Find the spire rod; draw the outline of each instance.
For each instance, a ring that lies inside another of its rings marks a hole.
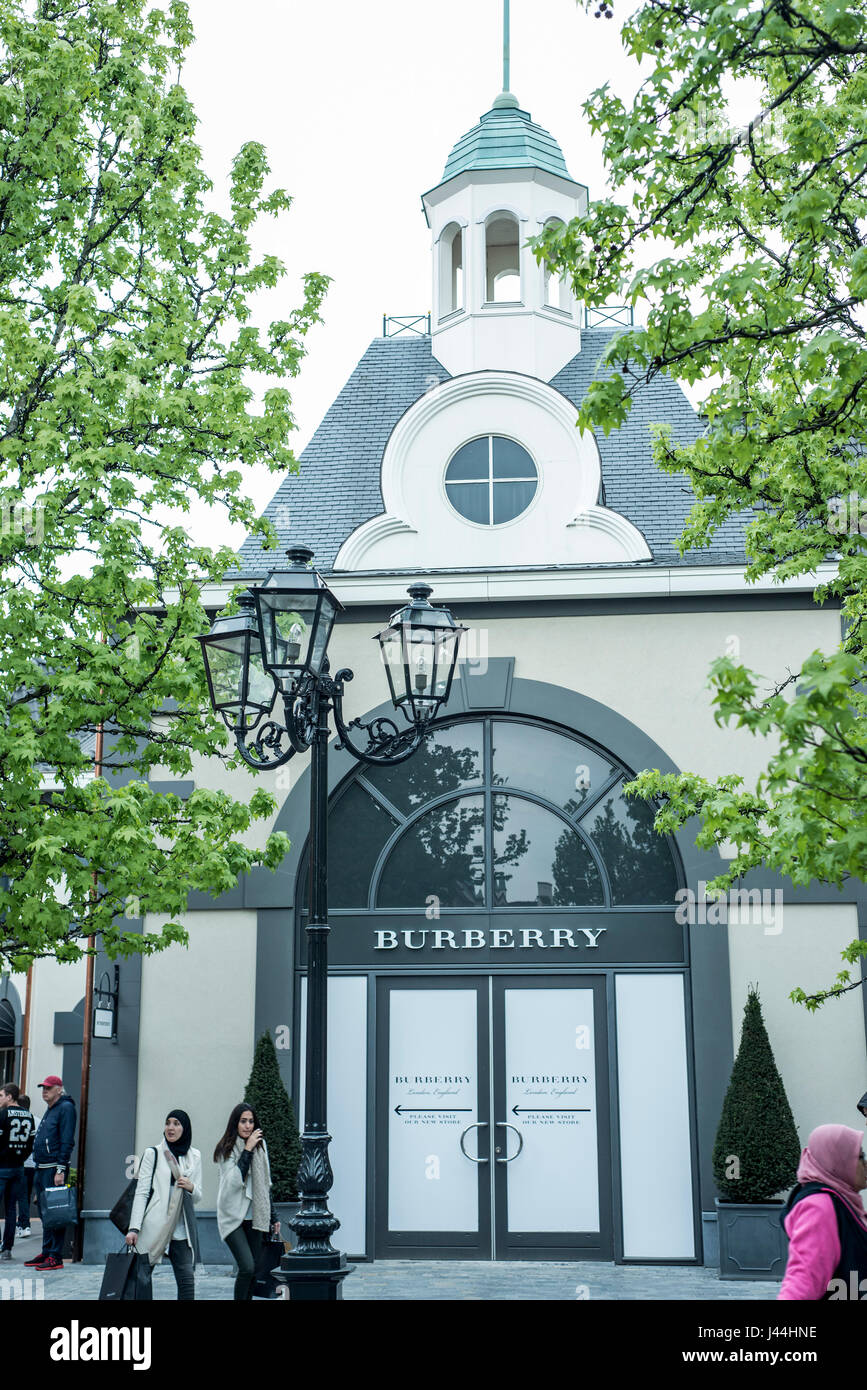
[[[503,33],[503,92],[509,92],[510,88],[510,0],[504,0]]]

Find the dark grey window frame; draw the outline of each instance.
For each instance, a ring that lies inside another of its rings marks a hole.
[[[384,869],[399,842],[422,819],[437,808],[479,795],[484,797],[485,897],[481,904],[438,908],[441,916],[472,913],[523,914],[534,911],[565,914],[626,910],[671,914],[675,898],[670,903],[614,902],[607,868],[594,840],[581,825],[620,783],[636,775],[614,753],[547,720],[501,712],[469,712],[465,715],[441,720],[434,728],[443,729],[461,725],[482,724],[482,776],[477,780],[433,797],[408,813],[401,811],[362,771],[353,770],[332,793],[329,807],[336,807],[352,786],[359,786],[397,823],[394,830],[381,849],[371,871],[367,903],[345,908],[329,907],[329,916],[355,916],[367,912],[383,915],[426,915],[425,904],[397,907],[376,905]],[[493,796],[504,795],[531,802],[556,817],[583,842],[599,874],[603,890],[603,903],[574,906],[539,905],[535,908],[519,905],[495,905],[493,899]],[[575,746],[605,759],[612,767],[612,773],[572,816],[557,803],[518,785],[497,784],[494,780],[493,753],[493,725],[499,722],[528,725],[556,735]],[[669,854],[676,889],[687,881],[675,839],[660,836],[660,852]],[[307,849],[299,869],[299,882],[307,886]],[[301,890],[300,916],[306,916],[305,893]],[[339,869],[333,864],[331,871],[332,882]]]

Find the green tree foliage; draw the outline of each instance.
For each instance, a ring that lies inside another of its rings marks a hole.
[[[745,514],[749,580],[809,575],[829,560],[815,597],[842,603],[845,637],[838,648],[814,652],[779,685],[724,656],[710,672],[716,719],[767,740],[767,762],[754,787],[733,774],[715,779],[645,773],[632,787],[640,796],[662,798],[656,828],[671,832],[698,816],[698,844],[709,849],[731,841],[738,851],[715,886],[726,887],[754,867],[771,867],[798,883],[867,878],[867,693],[865,662],[867,544],[867,8],[864,0],[729,0],[646,0],[622,24],[623,45],[647,73],[631,104],[603,85],[584,106],[592,127],[603,136],[611,193],[570,224],[535,241],[538,256],[571,278],[576,294],[591,306],[622,298],[639,308],[643,324],[613,335],[580,412],[579,425],[609,431],[624,421],[637,391],[661,372],[703,392],[706,430],[694,445],[675,448],[663,429],[656,430],[654,452],[660,468],[688,476],[697,499],[680,542],[682,550],[707,545],[723,522]],[[747,125],[732,125],[726,104],[734,90],[751,94],[755,115]],[[828,994],[793,994],[813,1008]],[[843,956],[850,964],[865,949],[855,942]],[[844,969],[831,993],[848,987]]]
[[[301,1145],[294,1105],[285,1088],[280,1074],[275,1046],[270,1034],[266,1032],[258,1040],[248,1083],[243,1097],[254,1109],[268,1147],[273,1187],[273,1201],[278,1202],[294,1201],[297,1197],[296,1181],[301,1152]]]
[[[209,710],[196,634],[208,629],[201,584],[220,579],[234,558],[228,549],[194,544],[178,522],[195,502],[222,509],[231,521],[270,535],[241,487],[243,466],[295,467],[287,439],[293,423],[285,380],[296,374],[326,286],[318,273],[305,277],[301,308],[263,328],[253,321],[255,295],[278,284],[285,270],[275,255],[253,256],[248,235],[259,217],[281,215],[290,204],[283,190],[267,190],[268,166],[262,146],[245,143],[231,166],[227,215],[217,215],[195,138],[196,117],[178,77],[193,34],[183,0],[158,8],[140,0],[0,0],[0,784],[0,958],[20,969],[41,955],[76,960],[89,933],[111,954],[153,950],[185,937],[178,920],[190,888],[220,893],[253,865],[277,866],[286,850],[285,836],[271,836],[261,852],[246,848],[245,831],[273,810],[272,798],[260,788],[245,802],[200,787],[185,801],[147,786],[153,768],[172,778],[190,775],[195,757],[227,756],[228,734]],[[124,919],[146,912],[168,915],[167,926],[145,936],[124,929]],[[101,723],[107,730],[103,777],[93,779],[92,736]],[[259,403],[248,378],[265,383]]]
[[[714,1176],[722,1197],[728,1201],[752,1203],[766,1202],[794,1184],[801,1148],[785,1089],[774,1059],[756,990],[750,987],[746,1003],[740,1044],[724,1101],[712,1159]]]

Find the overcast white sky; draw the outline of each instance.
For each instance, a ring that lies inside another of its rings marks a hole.
[[[299,300],[299,276],[311,269],[333,276],[321,324],[308,338],[309,354],[292,390],[298,429],[293,446],[299,452],[372,339],[380,333],[382,316],[426,312],[430,306],[430,244],[419,195],[439,182],[450,148],[490,107],[502,84],[502,0],[440,0],[427,6],[402,0],[323,0],[314,5],[295,0],[246,0],[239,15],[237,0],[189,0],[197,39],[181,77],[201,120],[199,135],[207,169],[221,194],[234,153],[246,139],[261,140],[268,149],[275,182],[294,196],[293,211],[279,221],[263,224],[255,244],[279,255],[290,272],[282,287],[260,303],[262,320],[280,317]],[[600,141],[591,138],[581,104],[606,79],[625,94],[635,86],[639,70],[622,55],[619,28],[632,4],[617,0],[614,20],[595,19],[573,0],[511,0],[511,88],[524,108],[560,142],[571,175],[598,198],[605,188]],[[279,480],[264,470],[249,485],[260,508],[272,497]],[[227,529],[218,537],[238,545],[243,537]]]

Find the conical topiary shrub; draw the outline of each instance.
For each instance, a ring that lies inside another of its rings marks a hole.
[[[301,1145],[294,1107],[281,1078],[275,1046],[270,1034],[266,1032],[261,1036],[256,1045],[251,1073],[243,1098],[254,1108],[268,1148],[273,1188],[273,1200],[278,1203],[297,1200],[296,1180],[301,1153]]]
[[[801,1148],[782,1080],[776,1065],[764,1022],[757,990],[750,986],[745,1008],[741,1039],[724,1102],[713,1152],[713,1171],[722,1198],[727,1201],[745,1203],[765,1203],[795,1183]]]

